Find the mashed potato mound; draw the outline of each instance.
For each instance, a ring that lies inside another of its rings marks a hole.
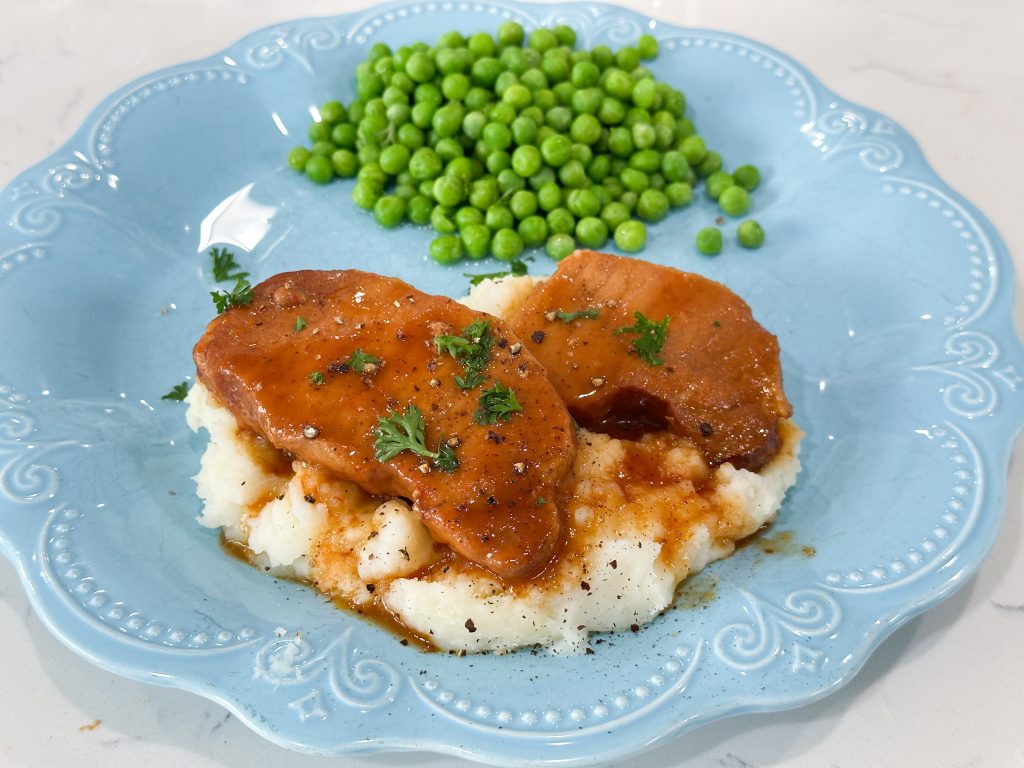
[[[247,546],[253,562],[277,575],[306,579],[322,592],[365,612],[380,612],[439,650],[506,652],[522,646],[544,646],[557,653],[583,653],[590,632],[620,630],[647,623],[671,605],[678,584],[710,563],[734,552],[735,543],[773,520],[799,469],[800,430],[787,419],[780,424],[781,449],[771,462],[756,473],[725,464],[712,469],[689,441],[668,433],[647,434],[641,441],[620,440],[580,428],[572,479],[564,506],[568,530],[562,555],[539,577],[526,583],[506,584],[435,542],[404,501],[370,496],[353,483],[334,478],[301,461],[286,462],[259,438],[238,428],[233,416],[197,384],[188,395],[188,423],[193,430],[206,429],[211,437],[195,482],[204,507],[199,523],[222,530],[228,540]],[[523,277],[484,281],[462,302],[501,317],[509,316],[539,280]]]

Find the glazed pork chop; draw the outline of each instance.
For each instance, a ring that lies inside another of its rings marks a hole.
[[[212,321],[193,351],[199,380],[219,403],[230,410],[240,425],[266,438],[274,447],[362,486],[372,494],[406,498],[436,540],[501,577],[520,578],[536,574],[551,558],[559,545],[561,528],[555,488],[570,469],[575,453],[575,435],[567,410],[539,364],[504,322],[443,297],[427,295],[396,279],[352,271],[304,271],[279,274],[254,287],[251,305],[232,308]],[[416,413],[422,415],[420,442],[426,449],[418,455],[408,450],[382,457],[380,441],[382,423],[401,436],[416,432]],[[487,390],[512,390],[519,409],[488,417],[481,398]],[[466,349],[475,350],[476,368],[467,363]],[[451,344],[438,344],[437,337],[447,337]]]
[[[549,378],[579,424],[595,431],[632,435],[664,428],[693,441],[712,466],[731,461],[737,468],[758,469],[779,449],[778,419],[791,416],[792,409],[784,393],[777,339],[755,321],[748,305],[725,286],[701,276],[637,260],[589,251],[577,251],[562,261],[554,275],[533,292],[510,320],[511,326],[546,369]]]

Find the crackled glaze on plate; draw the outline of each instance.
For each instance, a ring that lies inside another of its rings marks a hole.
[[[423,748],[505,765],[588,764],[624,757],[719,716],[806,704],[848,680],[892,629],[962,585],[983,559],[999,526],[1009,445],[1024,417],[1024,363],[1010,320],[1012,272],[1004,245],[984,217],[937,178],[910,137],[892,121],[836,97],[785,55],[726,33],[676,28],[607,6],[466,2],[398,3],[343,17],[290,22],[254,33],[220,54],[149,75],[113,93],[61,150],[21,175],[0,194],[0,545],[15,564],[37,611],[58,636],[89,659],[121,674],[197,692],[222,703],[266,737],[292,748],[328,754]],[[663,51],[651,69],[685,90],[695,122],[730,163],[754,162],[766,176],[752,212],[769,234],[764,248],[752,253],[729,244],[718,259],[698,258],[689,243],[718,213],[706,199],[652,227],[645,257],[722,280],[748,299],[759,319],[780,337],[788,392],[805,431],[802,474],[777,523],[816,555],[768,555],[751,546],[709,569],[716,597],[696,608],[679,605],[639,633],[596,638],[593,656],[563,658],[525,652],[499,657],[454,658],[403,647],[387,632],[331,607],[299,585],[275,581],[221,553],[216,533],[200,528],[192,482],[204,441],[187,432],[181,407],[158,398],[191,372],[189,350],[212,313],[206,247],[229,243],[257,280],[286,269],[362,267],[401,276],[424,290],[461,295],[462,268],[442,269],[424,260],[429,233],[409,227],[387,233],[348,203],[349,182],[316,189],[282,163],[287,148],[302,141],[316,103],[353,95],[348,73],[376,40],[396,45],[447,31],[491,29],[508,17],[531,27],[569,22],[583,45],[624,45],[651,29]]]

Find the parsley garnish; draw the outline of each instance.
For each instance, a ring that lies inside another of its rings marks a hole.
[[[362,374],[375,372],[377,367],[381,362],[380,358],[365,352],[357,348],[349,358],[343,364],[346,369]]]
[[[578,311],[566,312],[562,311],[556,312],[556,317],[564,323],[568,324],[578,319],[596,319],[599,315],[599,310],[593,307]]]
[[[323,373],[319,371],[314,371],[309,373],[307,377],[310,382],[314,385],[318,387],[322,385],[325,381]]]
[[[547,504],[549,502],[543,497],[537,497],[536,501],[536,505],[539,506],[543,506]]]
[[[510,264],[510,270],[490,273],[476,274],[472,274],[464,273],[464,277],[469,278],[472,286],[477,285],[486,279],[496,279],[512,275],[515,276],[521,276],[527,274],[528,269],[526,263],[519,259],[514,259]]]
[[[237,277],[235,285],[230,292],[220,291],[215,291],[210,293],[218,314],[225,312],[229,308],[249,305],[253,299],[252,287],[248,281],[243,277]]]
[[[473,389],[484,381],[483,371],[490,359],[490,352],[493,339],[490,332],[489,321],[477,320],[465,329],[461,336],[449,335],[436,336],[434,340],[439,353],[447,352],[465,368],[465,377],[454,376],[453,381],[462,389]]]
[[[479,401],[479,408],[474,414],[474,420],[480,425],[494,425],[499,420],[509,421],[513,413],[522,411],[522,407],[518,402],[512,389],[505,386],[500,382],[496,382],[492,388],[482,392]]]
[[[625,333],[635,333],[638,337],[632,341],[630,349],[652,366],[662,365],[664,361],[656,355],[661,351],[666,339],[670,316],[666,316],[661,321],[653,322],[647,319],[642,313],[637,311],[633,313],[636,320],[635,326],[621,327],[615,330],[616,336]]]
[[[183,382],[175,386],[167,393],[162,396],[161,400],[177,401],[179,402],[184,400],[187,396],[189,387],[187,381],[183,381]]]
[[[212,248],[209,252],[212,262],[212,271],[215,282],[223,282],[235,279],[248,277],[249,273],[240,270],[240,266],[234,259],[234,254],[225,248]]]
[[[298,316],[295,321],[294,326],[294,332],[300,332],[306,327],[307,323],[305,319],[302,316]]]
[[[415,405],[409,405],[401,415],[389,410],[387,418],[381,417],[374,431],[375,440],[374,445],[376,459],[382,463],[390,460],[404,451],[409,451],[414,454],[431,460],[435,467],[446,473],[454,472],[459,466],[459,461],[451,447],[441,438],[437,451],[430,451],[425,445],[425,425],[422,413]]]

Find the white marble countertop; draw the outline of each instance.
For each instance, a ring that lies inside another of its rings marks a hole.
[[[853,683],[818,703],[790,712],[734,718],[699,729],[628,765],[637,766],[844,768],[867,765],[940,768],[1024,766],[1024,652],[1024,459],[1019,446],[1009,469],[1007,513],[1000,538],[976,578],[943,604],[905,625],[875,653]],[[1024,156],[1018,136],[1024,121],[1024,59],[1019,52],[1024,6],[1019,0],[967,4],[957,0],[862,2],[803,0],[770,4],[752,0],[634,0],[623,4],[679,24],[722,29],[750,36],[794,56],[839,94],[891,116],[917,138],[939,175],[991,217],[1024,273],[1024,232],[1019,224],[1024,198]],[[454,759],[418,755],[329,760],[290,753],[261,739],[216,705],[189,694],[124,680],[93,666],[56,641],[33,614],[12,567],[0,557],[0,619],[4,640],[0,661],[0,764],[14,768],[146,766],[150,768],[269,765],[298,768],[336,764],[359,766],[466,766]],[[366,0],[308,0],[300,6],[283,0],[162,0],[45,0],[4,0],[0,39],[0,185],[65,142],[95,104],[117,86],[154,69],[207,55],[254,29],[294,15],[333,15],[367,5]]]

